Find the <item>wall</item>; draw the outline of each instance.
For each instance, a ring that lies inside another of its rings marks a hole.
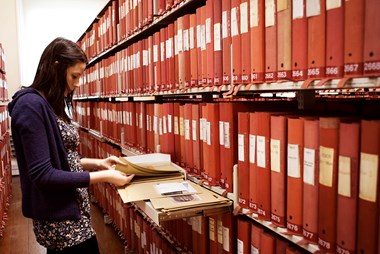
[[[0,0],[0,44],[1,42],[5,51],[6,69],[6,74],[9,92],[10,96],[18,89],[20,82],[19,54],[18,47],[18,40],[17,15],[16,1],[12,0]]]
[[[19,89],[20,84],[28,86],[32,83],[35,74],[39,59],[45,47],[55,38],[61,36],[76,42],[109,0],[25,0],[0,0],[0,40],[4,45],[7,63],[7,74],[10,96]]]

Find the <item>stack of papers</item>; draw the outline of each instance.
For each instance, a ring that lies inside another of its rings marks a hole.
[[[131,183],[135,183],[155,181],[159,180],[182,179],[185,177],[185,171],[172,163],[170,159],[170,155],[166,154],[155,153],[150,154],[126,157],[120,157],[120,160],[125,163],[125,165],[117,164],[115,169],[125,173],[129,175],[134,174],[135,176]]]
[[[189,187],[187,193],[186,191],[181,194],[166,196],[168,197],[150,199],[151,202],[154,208],[163,212],[168,213],[181,210],[198,207],[203,207],[214,206],[222,204],[231,204],[232,201],[227,198],[221,196],[192,182],[188,181],[187,183]],[[189,191],[193,189],[195,191]]]
[[[148,154],[142,155],[119,158],[127,165],[118,165],[116,169],[129,174],[136,174],[131,183],[123,187],[117,189],[124,203],[143,201],[151,201],[153,208],[166,214],[177,212],[201,209],[209,209],[219,207],[228,207],[232,205],[232,201],[213,192],[193,182],[185,180],[185,171],[174,164],[170,160],[170,155],[162,154]]]

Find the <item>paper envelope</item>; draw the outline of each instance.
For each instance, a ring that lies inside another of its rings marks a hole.
[[[179,196],[173,196],[161,198],[152,199],[150,200],[154,208],[159,210],[160,209],[166,212],[202,206],[202,207],[209,206],[214,206],[220,204],[230,203],[232,201],[228,199],[216,194],[213,192],[203,188],[202,192],[194,194],[185,195]]]
[[[175,183],[186,183],[191,187],[187,188],[190,190],[187,193],[200,193],[204,190],[199,186],[191,182],[180,179],[175,180],[153,181],[128,185],[125,187],[118,188],[118,192],[122,199],[124,203],[134,202],[136,201],[157,199],[162,198],[166,198],[170,196],[186,195],[185,192],[181,193],[174,193],[177,191],[173,189],[173,194],[161,194],[156,186],[160,184]]]

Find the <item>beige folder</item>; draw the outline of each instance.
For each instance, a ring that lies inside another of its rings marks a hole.
[[[185,170],[179,167],[170,161],[170,154],[155,153],[147,154],[134,156],[124,157],[120,157],[120,160],[125,163],[125,165],[119,164],[116,165],[116,169],[125,173],[129,175],[134,174],[135,176],[131,183],[155,181],[160,180],[181,179],[185,178]]]

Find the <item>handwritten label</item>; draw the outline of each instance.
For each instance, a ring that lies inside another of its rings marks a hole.
[[[304,183],[314,186],[315,184],[315,150],[313,149],[308,148],[304,148],[304,172],[303,179]]]
[[[371,154],[365,153],[361,153],[360,162],[360,172],[359,195],[360,198],[371,202],[376,202],[377,198],[377,189],[378,167],[378,155]]]
[[[333,172],[334,154],[334,150],[333,148],[329,148],[322,146],[320,146],[320,168],[319,183],[328,187],[332,187],[333,177]]]
[[[244,162],[245,160],[245,143],[244,145],[245,141],[245,135],[243,134],[238,134],[238,160]]]
[[[287,168],[288,176],[296,178],[300,178],[301,177],[300,162],[299,149],[299,145],[295,144],[288,144],[288,153]]]
[[[265,142],[265,137],[263,136],[257,136],[257,166],[264,168],[266,167],[266,158],[265,149],[266,145]]]
[[[249,136],[249,162],[253,164],[256,163],[255,157],[256,153],[256,136],[251,134]]]
[[[280,173],[281,169],[280,168],[280,147],[281,143],[280,140],[275,139],[271,139],[270,146],[271,144],[271,169],[272,171]]]
[[[339,156],[338,177],[338,194],[347,197],[351,197],[351,160],[349,157],[343,156]]]

